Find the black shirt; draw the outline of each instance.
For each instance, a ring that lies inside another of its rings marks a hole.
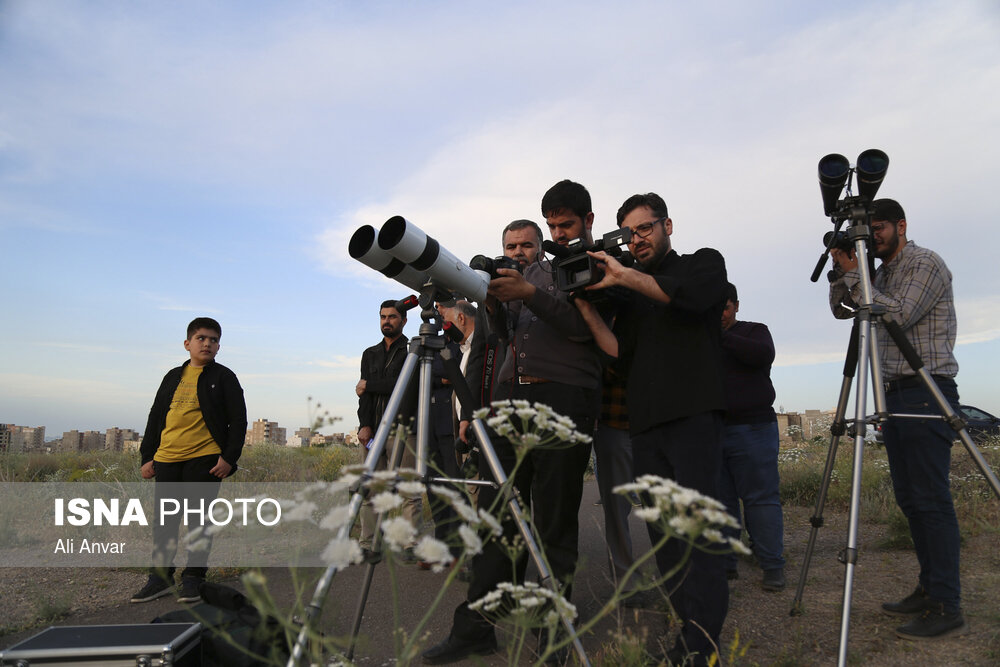
[[[650,273],[672,302],[665,304],[638,294],[619,313],[615,328],[619,343],[621,368],[627,371],[627,401],[631,434],[638,434],[660,424],[708,411],[725,410],[720,341],[722,311],[724,307],[727,277],[724,259],[717,250],[704,248],[691,255],[682,256],[671,250]]]

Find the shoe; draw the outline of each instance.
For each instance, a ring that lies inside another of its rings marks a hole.
[[[474,655],[480,656],[494,653],[497,648],[497,642],[492,630],[489,635],[476,640],[462,640],[451,635],[444,641],[423,652],[421,656],[423,664],[436,665],[453,663]]]
[[[726,569],[726,577],[728,581],[739,580],[739,573],[737,568]]]
[[[664,663],[669,666],[678,667],[706,667],[709,663],[708,659],[698,653],[690,653],[684,648],[680,646],[675,646],[664,654],[656,657],[660,663]]]
[[[175,588],[174,584],[154,575],[150,575],[145,585],[136,593],[131,597],[130,602],[135,603],[139,603],[148,602],[167,595],[171,594]]]
[[[886,602],[881,605],[883,611],[891,616],[908,617],[923,612],[931,602],[924,588],[918,585],[916,589],[908,596],[897,602]]]
[[[402,561],[407,564],[417,563],[419,559],[416,555],[413,547],[406,547],[402,553]]]
[[[382,560],[382,555],[380,552],[376,552],[371,549],[366,547],[362,547],[363,562],[367,564],[377,563]]]
[[[176,601],[183,603],[193,603],[201,601],[200,586],[205,580],[195,577],[182,577],[180,592]]]
[[[919,616],[895,630],[896,635],[904,639],[915,640],[933,640],[949,636],[963,634],[968,631],[969,627],[961,611],[947,612],[940,603],[935,603],[924,609]]]
[[[773,592],[782,591],[786,586],[786,580],[784,575],[783,568],[778,568],[764,571],[761,583],[763,590]]]

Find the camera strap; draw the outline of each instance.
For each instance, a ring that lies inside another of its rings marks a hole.
[[[486,339],[482,380],[480,388],[480,405],[484,407],[490,407],[492,401],[493,379],[495,369],[497,353],[499,346],[499,337],[495,332],[491,332]]]

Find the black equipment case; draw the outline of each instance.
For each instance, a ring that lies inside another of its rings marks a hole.
[[[160,623],[136,625],[53,626],[7,649],[0,651],[0,666],[11,667],[90,665],[117,667],[201,667],[201,650],[200,641],[202,626],[198,623]]]

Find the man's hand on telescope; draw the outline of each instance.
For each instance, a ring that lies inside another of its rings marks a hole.
[[[369,443],[373,437],[373,429],[369,426],[363,426],[358,432],[358,436],[359,442],[367,448]]]
[[[603,251],[596,252],[588,251],[588,255],[598,261],[599,268],[604,269],[604,278],[596,284],[584,288],[588,290],[596,290],[616,285],[621,286],[644,295],[656,301],[663,303],[670,303],[671,299],[659,286],[655,279],[649,274],[633,268],[625,267],[616,259]]]
[[[847,252],[837,248],[832,248],[830,252],[831,257],[844,273],[851,271],[856,270],[858,266],[857,260],[853,251]]]
[[[501,268],[496,270],[500,277],[492,280],[489,285],[488,294],[493,296],[503,303],[517,300],[528,301],[533,295],[535,291],[535,286],[525,280],[522,274],[518,270]]]

